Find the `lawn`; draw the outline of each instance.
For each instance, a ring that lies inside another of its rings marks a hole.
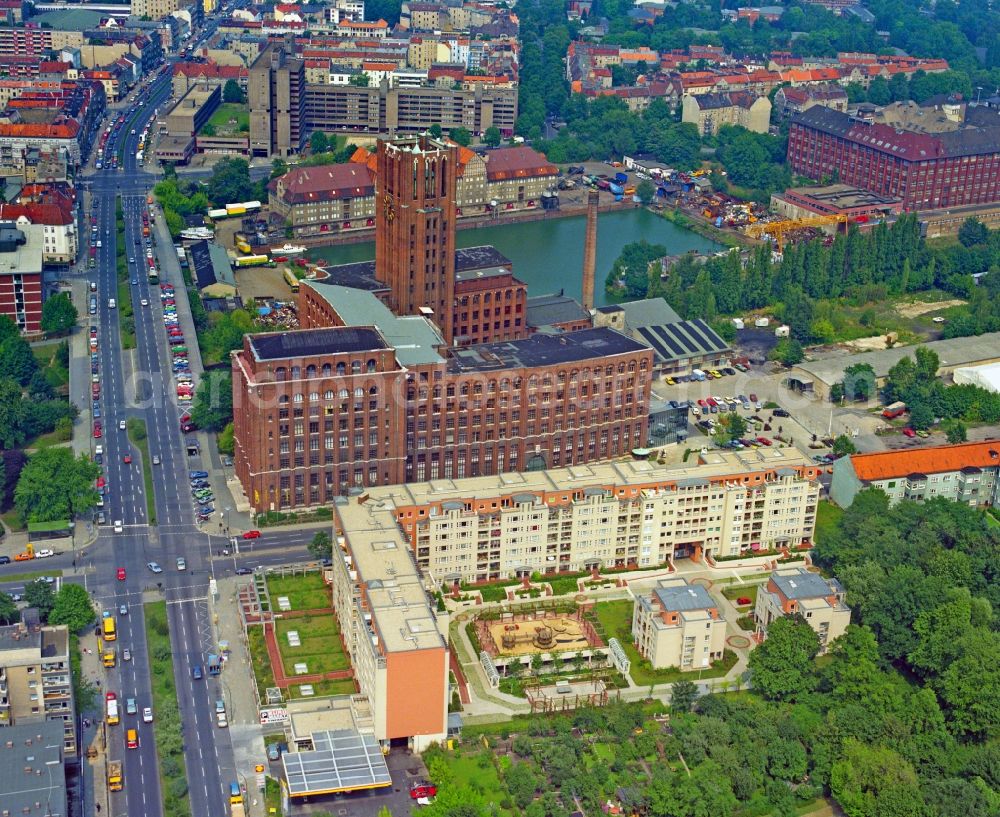
[[[182,746],[181,723],[177,691],[175,682],[166,605],[165,601],[145,603],[144,608],[148,655],[153,699],[152,705],[155,721],[154,733],[159,763],[159,774],[165,817],[188,817],[191,813],[187,785],[183,775],[184,763]]]
[[[593,612],[606,638],[617,637],[631,663],[630,674],[634,683],[640,686],[669,683],[686,678],[710,679],[724,676],[736,663],[737,657],[734,652],[726,649],[723,660],[712,663],[711,668],[695,672],[691,671],[683,672],[675,668],[653,669],[647,660],[642,658],[632,643],[631,628],[633,602],[629,600],[601,602],[594,605]]]
[[[837,527],[844,512],[841,508],[830,501],[826,500],[821,500],[818,505],[815,529],[815,542],[818,543],[824,541],[825,537],[833,533]]]
[[[270,665],[262,626],[252,626],[247,630],[249,648],[260,701],[266,701],[266,689],[275,686],[274,676]]]
[[[264,798],[265,814],[270,815],[276,815],[281,813],[281,794],[279,781],[269,776],[265,778],[265,787]]]
[[[144,420],[137,418],[132,418],[127,421],[127,431],[130,442],[138,448],[141,456],[141,463],[149,524],[156,525],[155,497],[153,483],[152,462],[149,450],[146,424]]]
[[[723,588],[721,592],[724,597],[735,603],[738,598],[743,597],[747,597],[751,599],[750,606],[755,605],[758,590],[761,585],[758,584],[746,585],[734,585]]]
[[[63,573],[62,569],[55,569],[57,570],[28,572],[12,574],[5,574],[3,578],[3,582],[23,582],[28,583],[44,576],[62,577]]]
[[[64,394],[68,391],[69,374],[68,370],[63,364],[63,360],[68,351],[62,352],[63,347],[67,347],[67,341],[62,340],[54,342],[32,345],[32,352],[45,376],[48,383],[58,392]]]
[[[508,797],[505,788],[501,782],[496,768],[492,762],[484,762],[480,759],[486,755],[479,753],[473,755],[462,752],[441,752],[438,756],[444,759],[452,780],[459,781],[464,785],[481,794],[485,801],[498,804]]]
[[[249,108],[247,104],[231,103],[222,103],[206,123],[214,127],[217,135],[229,135],[249,131]],[[231,123],[233,119],[235,124]]]
[[[11,532],[22,532],[26,530],[26,526],[23,522],[17,510],[12,508],[12,509],[1,515],[0,516],[7,527]]]
[[[277,608],[277,597],[282,596],[287,596],[292,609],[296,611],[323,609],[331,608],[331,595],[328,587],[323,580],[322,573],[317,570],[303,574],[285,577],[269,575],[267,579],[267,588],[273,605]]]
[[[350,669],[350,661],[345,653],[339,637],[339,626],[332,611],[322,615],[280,619],[275,623],[277,644],[281,653],[284,673],[288,678],[293,678],[295,674],[294,664],[298,662],[306,662],[310,674]],[[290,631],[298,632],[302,645],[298,647],[289,646],[286,634]]]
[[[309,697],[324,697],[346,695],[352,695],[357,691],[353,679],[342,679],[340,680],[327,680],[312,683],[314,695]],[[287,691],[287,696],[292,699],[302,699],[303,697],[299,692],[297,685],[291,685]]]

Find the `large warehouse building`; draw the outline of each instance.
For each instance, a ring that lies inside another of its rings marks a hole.
[[[963,105],[919,106],[913,103],[897,103],[859,117],[817,105],[796,116],[790,128],[787,155],[792,171],[817,179],[836,177],[840,182],[901,200],[903,209],[913,211],[971,205],[986,205],[1000,201],[1000,112],[994,108]]]

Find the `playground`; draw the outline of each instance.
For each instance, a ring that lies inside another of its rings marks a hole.
[[[476,624],[480,645],[491,657],[528,655],[600,648],[606,646],[592,626],[578,611],[570,614],[551,611],[536,611],[525,613],[507,613],[494,620],[477,620]]]

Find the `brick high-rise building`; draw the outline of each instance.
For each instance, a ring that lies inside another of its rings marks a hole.
[[[451,344],[454,338],[456,191],[458,168],[458,150],[456,145],[423,135],[412,138],[379,142],[377,153],[376,200],[376,252],[375,277],[390,287],[389,305],[396,314],[425,315],[432,318],[440,329],[446,343]]]

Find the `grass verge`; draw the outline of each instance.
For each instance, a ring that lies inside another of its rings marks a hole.
[[[270,664],[265,641],[263,627],[259,626],[248,627],[248,642],[255,679],[257,685],[259,698],[262,702],[266,700],[266,688],[275,686],[275,680]]]
[[[265,787],[264,798],[265,814],[270,815],[276,815],[281,813],[281,797],[279,781],[269,776],[265,778]]]
[[[174,677],[166,601],[148,603],[144,605],[149,667],[151,677],[155,723],[154,729],[159,765],[159,776],[165,817],[190,817],[191,813],[183,756],[180,714]]]
[[[64,572],[60,569],[57,570],[28,572],[6,575],[2,578],[4,582],[30,582],[42,577],[47,576],[61,577]]]
[[[119,313],[119,331],[122,348],[126,350],[136,348],[135,324],[130,292],[124,217],[121,197],[119,195],[116,206],[116,246],[117,302]]]
[[[147,429],[145,421],[138,418],[130,418],[127,422],[127,431],[130,442],[138,448],[140,452],[147,511],[148,522],[151,526],[156,524],[155,496],[154,492],[151,455],[149,451]]]

